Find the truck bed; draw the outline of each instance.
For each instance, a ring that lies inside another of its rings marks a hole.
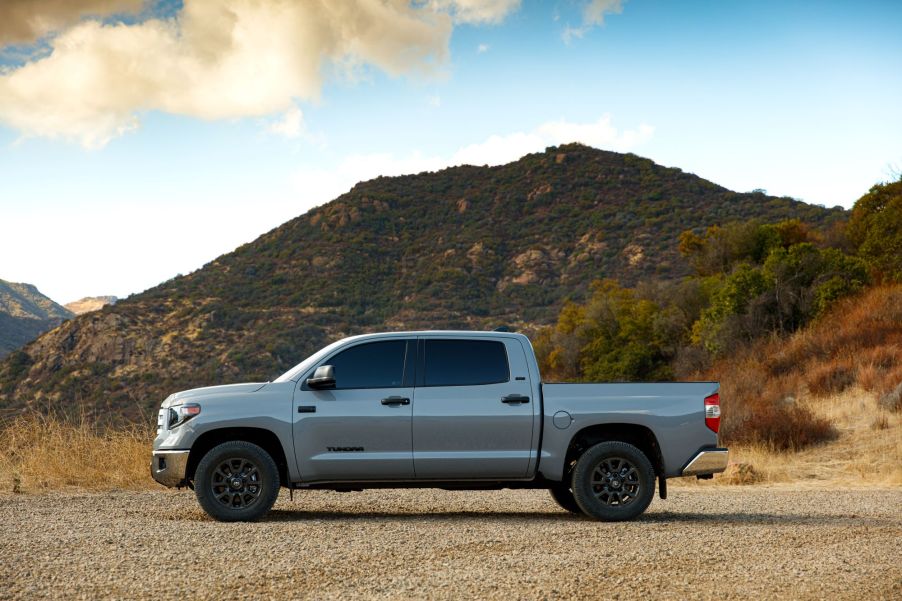
[[[665,476],[670,477],[680,476],[682,470],[702,448],[717,447],[717,435],[705,426],[704,413],[704,398],[718,391],[718,382],[663,382],[657,383],[542,383],[543,421],[543,436],[539,471],[547,478],[560,478],[558,467],[563,468],[567,447],[574,435],[584,428],[603,422],[610,428],[631,426],[645,428],[653,431],[661,452]]]

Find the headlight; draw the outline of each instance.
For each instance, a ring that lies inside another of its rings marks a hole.
[[[181,425],[192,418],[198,415],[201,411],[201,405],[194,403],[189,403],[174,407],[169,408],[168,415],[168,429],[172,429]]]

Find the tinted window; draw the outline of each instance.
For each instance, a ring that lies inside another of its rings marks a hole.
[[[368,343],[355,346],[339,353],[326,362],[333,366],[337,389],[398,387],[402,386],[405,358],[406,340],[396,340]]]
[[[506,352],[503,343],[494,341],[458,340],[426,340],[425,386],[451,386],[487,384],[505,382],[509,381],[509,370]]]

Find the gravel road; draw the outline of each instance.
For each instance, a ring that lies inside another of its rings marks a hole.
[[[0,496],[0,599],[70,598],[89,599],[375,598],[524,599],[565,598],[660,599],[902,599],[902,490],[823,491],[757,487],[721,489],[675,489],[667,501],[655,500],[645,516],[633,523],[605,524],[574,517],[558,509],[543,491],[457,492],[425,490],[389,490],[354,493],[314,492],[296,493],[293,503],[284,492],[268,520],[252,524],[220,524],[204,517],[190,492],[62,493]]]

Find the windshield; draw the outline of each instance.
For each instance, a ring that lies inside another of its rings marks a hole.
[[[322,358],[348,339],[341,339],[321,349],[301,362],[290,370],[273,381],[275,382],[284,382],[296,379],[315,365]]]

